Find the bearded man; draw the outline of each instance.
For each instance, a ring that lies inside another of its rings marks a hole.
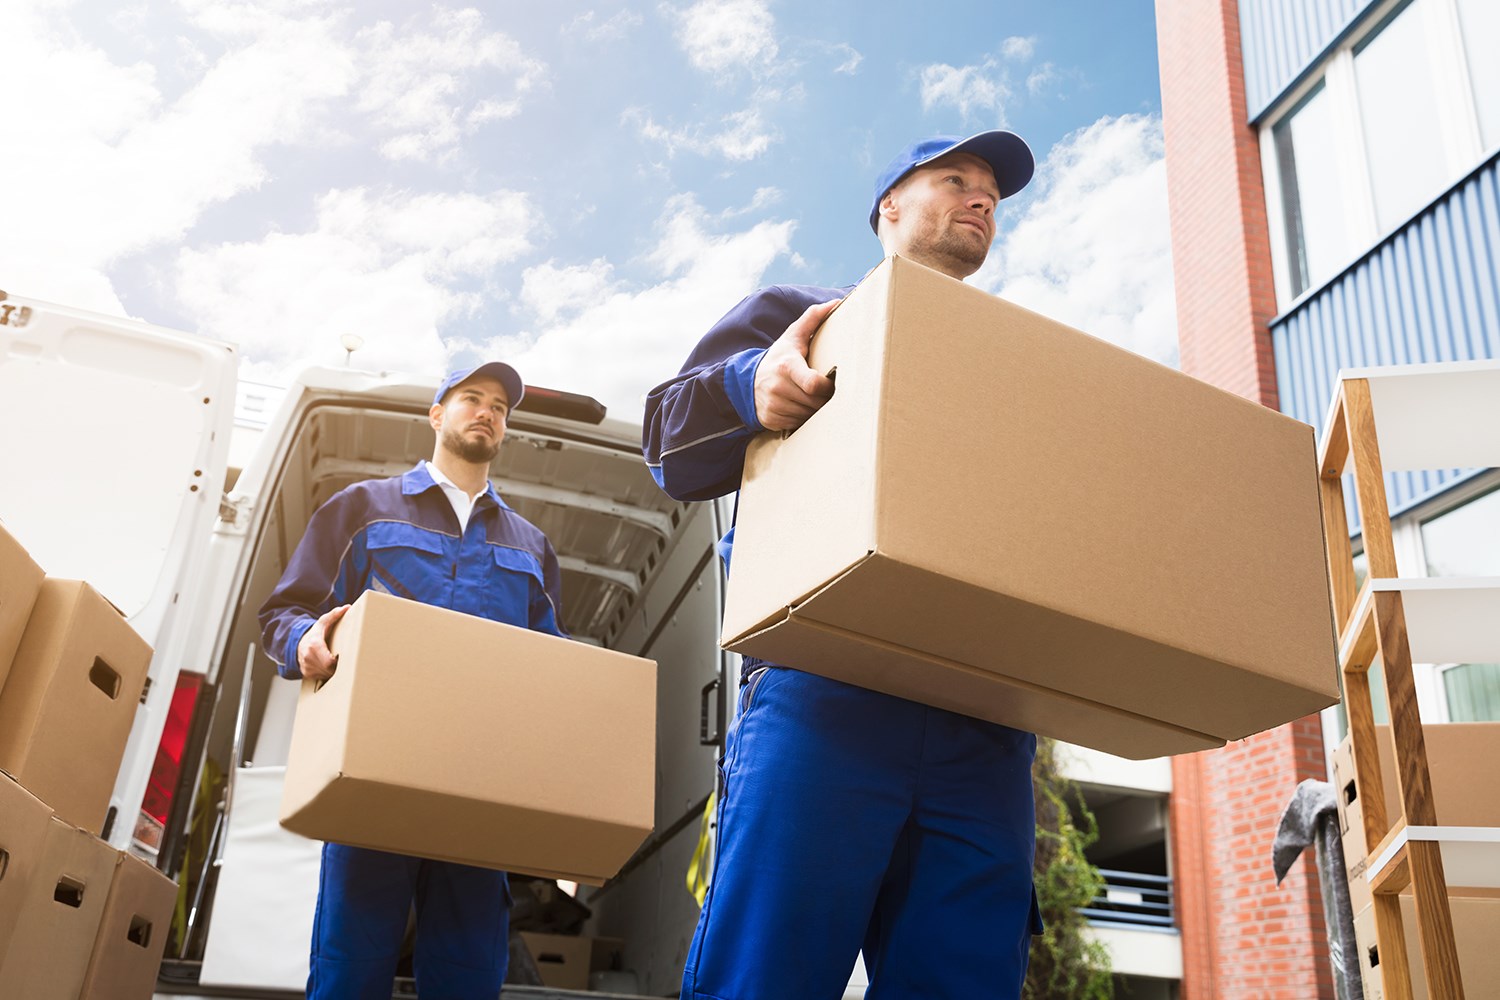
[[[264,645],[283,677],[328,680],[338,665],[328,646],[331,631],[360,592],[374,590],[559,636],[560,568],[553,548],[541,531],[507,506],[487,477],[506,433],[508,414],[524,395],[524,382],[510,365],[492,362],[448,374],[437,390],[428,418],[437,438],[432,456],[401,476],[357,482],[334,495],[315,512],[276,589],[259,612]],[[330,843],[324,846],[307,993],[311,999],[388,1000],[412,904],[418,916],[413,970],[421,997],[434,1000],[497,996],[506,975],[510,898],[506,873]]]

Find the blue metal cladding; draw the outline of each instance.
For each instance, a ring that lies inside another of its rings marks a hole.
[[[1253,123],[1309,69],[1320,62],[1324,54],[1353,29],[1379,0],[1239,0],[1239,12],[1247,117]]]
[[[1319,436],[1340,368],[1500,358],[1500,157],[1498,153],[1341,274],[1271,324],[1282,411],[1317,427]],[[1386,487],[1393,517],[1474,473],[1473,469],[1388,474]]]

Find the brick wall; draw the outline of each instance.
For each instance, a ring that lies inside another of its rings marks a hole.
[[[1184,371],[1268,406],[1277,407],[1274,359],[1268,328],[1275,302],[1257,136],[1246,122],[1238,15],[1236,0],[1157,0],[1156,7],[1180,353]],[[1218,750],[1174,759],[1171,828],[1177,907],[1184,954],[1183,1000],[1261,1000],[1334,997],[1319,887],[1311,853],[1298,863],[1281,887],[1276,887],[1269,854],[1280,816],[1299,780],[1326,777],[1319,719],[1312,717]]]

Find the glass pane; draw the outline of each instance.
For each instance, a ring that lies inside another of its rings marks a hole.
[[[1333,276],[1349,257],[1342,199],[1342,184],[1338,175],[1333,139],[1332,110],[1322,83],[1272,130],[1282,190],[1282,208],[1287,238],[1286,253],[1295,296]]]
[[[1421,533],[1428,576],[1500,576],[1500,490],[1495,490],[1422,524]]]
[[[1472,86],[1479,117],[1482,145],[1487,150],[1500,143],[1500,58],[1495,57],[1500,48],[1500,5],[1493,0],[1457,0]]]
[[[1500,664],[1463,664],[1444,671],[1443,678],[1449,713],[1451,722],[1477,722],[1500,721]]]
[[[1378,225],[1384,231],[1403,221],[1435,196],[1448,178],[1422,13],[1428,0],[1415,0],[1405,6],[1355,52],[1355,74]]]

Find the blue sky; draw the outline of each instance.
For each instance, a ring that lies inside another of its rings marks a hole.
[[[307,363],[343,363],[340,333],[364,337],[355,365],[431,373],[486,354],[514,359],[529,381],[592,393],[631,418],[648,386],[671,374],[704,329],[743,294],[765,282],[849,283],[881,256],[866,223],[873,176],[904,142],[921,135],[1009,127],[1029,140],[1041,167],[1031,188],[1002,206],[1001,234],[975,284],[1165,362],[1176,359],[1153,11],[1150,1],[890,3],[707,0],[652,3],[335,3],[322,0],[181,0],[118,4],[21,0],[9,20],[0,94],[10,139],[0,169],[9,238],[0,249],[0,286],[14,293],[125,315],[237,343],[246,377],[282,382]]]

